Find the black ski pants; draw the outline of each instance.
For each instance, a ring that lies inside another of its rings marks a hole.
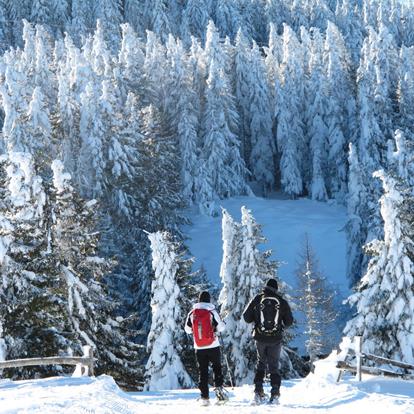
[[[204,349],[199,349],[195,350],[199,371],[199,383],[198,385],[201,392],[201,398],[209,398],[208,378],[209,364],[211,362],[213,370],[214,378],[214,385],[218,387],[223,385],[223,377],[221,363],[221,354],[220,347],[214,347],[216,348]]]
[[[263,383],[266,370],[270,375],[271,385],[273,391],[279,391],[281,383],[281,377],[279,373],[279,365],[282,343],[282,341],[270,343],[256,341],[257,357],[256,371],[254,379],[255,389],[258,390],[263,390]]]

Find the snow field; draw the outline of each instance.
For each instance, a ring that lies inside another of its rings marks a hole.
[[[279,271],[279,277],[290,285],[294,285],[294,275],[299,252],[303,242],[303,235],[307,233],[319,261],[320,268],[324,274],[333,284],[338,285],[342,294],[348,296],[348,282],[345,275],[346,271],[346,238],[345,231],[341,231],[346,223],[346,208],[337,205],[314,201],[307,199],[291,200],[254,197],[234,197],[227,200],[221,200],[221,206],[227,210],[235,220],[240,221],[242,205],[250,209],[257,222],[263,226],[263,233],[269,242],[262,246],[266,249],[272,249],[272,258],[282,262]],[[185,228],[184,232],[189,238],[186,243],[195,259],[195,269],[202,265],[205,269],[211,282],[220,283],[219,273],[222,256],[221,213],[218,217],[212,217],[191,213],[190,218],[193,224]]]
[[[127,393],[120,390],[111,377],[105,375],[95,378],[54,378],[13,382],[8,380],[0,381],[0,414],[56,414],[61,413],[82,414],[141,414],[170,413],[191,414],[195,413],[228,414],[236,412],[240,414],[268,413],[272,412],[287,414],[364,414],[368,413],[409,414],[414,413],[414,382],[365,377],[362,383],[358,383],[351,377],[346,376],[338,385],[335,381],[338,370],[332,368],[332,361],[327,361],[330,365],[327,372],[322,371],[322,375],[313,375],[301,380],[284,381],[281,390],[281,406],[251,406],[250,402],[253,394],[253,386],[246,386],[228,390],[231,400],[224,406],[216,406],[213,392],[210,393],[212,404],[208,407],[201,407],[197,400],[199,393],[196,389],[133,393]]]

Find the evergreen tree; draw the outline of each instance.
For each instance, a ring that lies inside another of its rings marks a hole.
[[[268,110],[270,103],[269,88],[264,63],[257,44],[253,42],[253,48],[251,52],[250,83],[249,87],[250,117],[251,152],[248,167],[252,175],[252,179],[260,183],[264,194],[273,189],[275,180],[274,177],[275,168],[274,163],[274,158],[276,150],[272,134],[272,117]]]
[[[144,20],[142,5],[142,0],[125,0],[124,5],[124,14],[126,22],[130,24],[134,31],[140,34],[140,35],[144,33],[144,26],[143,28]]]
[[[181,29],[181,35],[185,43],[189,43],[191,36],[198,38],[204,43],[205,37],[205,33],[207,25],[209,21],[209,9],[211,4],[211,0],[190,0],[185,3],[183,10]]]
[[[303,180],[302,178],[304,147],[303,119],[302,119],[304,96],[303,84],[298,80],[303,78],[304,74],[303,69],[303,62],[301,52],[301,46],[293,30],[288,26],[284,24],[283,41],[283,59],[281,69],[281,77],[282,89],[276,118],[277,120],[277,140],[278,150],[281,154],[280,165],[282,189],[288,194],[294,197],[301,195],[303,191]]]
[[[94,10],[96,19],[99,19],[104,35],[106,41],[111,49],[116,50],[119,48],[120,34],[120,25],[123,21],[122,7],[123,3],[122,0],[95,0],[95,6]]]
[[[71,344],[65,334],[66,323],[61,313],[64,308],[63,295],[65,288],[57,273],[47,237],[47,212],[49,205],[42,179],[36,174],[33,159],[29,153],[11,152],[8,159],[4,159],[1,166],[1,178],[2,184],[0,210],[1,223],[0,228],[2,285],[0,291],[1,320],[3,347],[8,359],[58,355]],[[32,369],[18,369],[11,373],[12,377],[22,378],[31,377]],[[56,368],[47,368],[40,371],[44,374],[56,373]]]
[[[151,304],[152,310],[152,321],[151,328],[148,338],[148,351],[150,355],[146,365],[146,390],[158,390],[173,389],[192,386],[192,382],[181,361],[179,344],[182,338],[182,322],[185,317],[180,302],[180,290],[177,279],[179,267],[177,250],[177,246],[173,243],[169,234],[165,232],[149,233],[153,260],[152,265],[155,273],[152,288]]]
[[[237,104],[237,108],[239,116],[239,134],[241,145],[241,152],[245,160],[249,160],[251,151],[250,132],[250,100],[249,102],[250,93],[249,89],[251,85],[249,81],[250,71],[250,45],[246,37],[243,33],[242,29],[239,29],[236,36],[235,53],[235,95]]]
[[[347,276],[351,287],[362,277],[363,255],[362,247],[365,242],[367,235],[367,231],[365,223],[366,213],[366,200],[367,196],[362,174],[361,167],[358,157],[358,153],[352,144],[350,144],[349,151],[349,173],[347,207],[348,215],[348,219],[346,227],[347,235]]]
[[[50,231],[50,248],[53,254],[56,267],[65,283],[67,291],[67,311],[73,337],[72,349],[79,349],[82,343],[92,346],[96,351],[98,372],[104,372],[110,374],[122,384],[136,385],[142,375],[139,368],[138,352],[139,348],[128,339],[127,330],[123,328],[123,317],[114,318],[116,304],[108,294],[102,278],[109,270],[112,265],[110,260],[98,256],[97,248],[100,236],[96,230],[99,217],[96,213],[96,200],[84,201],[76,194],[70,182],[71,176],[64,172],[63,162],[56,160],[52,163],[53,179],[52,201],[53,205],[52,224]]]
[[[228,36],[232,39],[234,38],[238,30],[241,25],[241,19],[239,9],[239,3],[231,0],[222,0],[217,2],[214,11],[215,23],[220,33],[223,37]]]
[[[87,34],[91,32],[93,26],[94,28],[93,17],[93,0],[72,0],[71,5],[71,16],[72,18],[70,28],[70,32],[72,37],[79,43],[81,42],[82,38],[86,37]]]
[[[247,193],[247,187],[245,183],[246,169],[239,151],[239,142],[232,128],[237,125],[237,114],[234,108],[234,99],[229,89],[227,78],[223,70],[213,60],[210,65],[210,69],[207,84],[203,122],[202,126],[203,132],[201,155],[201,161],[205,176],[211,183],[213,199],[218,198],[224,198],[239,194]],[[201,197],[206,196],[207,199],[200,198],[198,203],[202,204],[206,201],[210,201],[209,194],[200,194]]]
[[[304,318],[303,322],[305,327],[304,333],[307,337],[305,344],[310,360],[310,364],[312,371],[314,361],[318,359],[320,355],[330,353],[335,345],[335,341],[339,339],[339,332],[335,332],[335,325],[337,314],[334,308],[333,301],[335,293],[319,270],[319,265],[307,236],[306,235],[303,247],[300,257],[299,267],[296,273],[297,279],[297,309],[302,313]]]
[[[250,329],[241,317],[242,313],[247,303],[239,301],[239,295],[238,268],[240,263],[242,243],[241,224],[236,222],[224,208],[222,214],[222,228],[223,254],[220,271],[220,275],[222,286],[219,297],[220,312],[223,319],[226,324],[226,330],[224,338],[225,352],[230,352],[229,359],[233,364],[233,369],[237,371],[236,384],[249,380],[246,376],[247,370],[251,374],[252,366],[248,367],[245,355],[240,351],[246,351],[246,332]],[[240,347],[240,339],[242,335],[244,337],[243,343],[244,347]],[[241,328],[237,327],[241,323]]]
[[[195,201],[195,188],[196,184],[195,180],[198,168],[198,145],[199,115],[197,111],[197,102],[190,71],[181,42],[177,40],[177,43],[170,34],[167,46],[167,55],[169,59],[170,71],[170,77],[167,87],[169,90],[167,104],[166,102],[167,115],[176,135],[181,163],[181,181],[183,197],[190,204]]]
[[[377,171],[375,177],[380,178],[383,184],[384,193],[380,200],[382,217],[384,221],[384,240],[374,240],[366,245],[364,250],[372,256],[369,262],[367,270],[358,287],[358,291],[349,298],[349,302],[357,308],[357,315],[346,325],[345,334],[351,337],[358,335],[363,336],[364,352],[410,363],[414,363],[413,339],[414,335],[411,305],[413,301],[413,282],[414,266],[412,261],[413,253],[412,214],[412,193],[404,180],[383,171]]]
[[[328,197],[326,179],[326,174],[328,143],[328,127],[324,121],[325,109],[328,106],[326,102],[326,80],[323,73],[322,58],[322,39],[319,31],[315,29],[313,32],[313,37],[311,42],[309,68],[310,72],[306,90],[307,99],[308,103],[307,107],[306,118],[308,141],[310,150],[310,160],[311,166],[308,180],[309,192],[313,200],[325,201]]]

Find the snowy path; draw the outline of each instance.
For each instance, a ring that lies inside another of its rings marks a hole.
[[[231,400],[226,406],[200,407],[196,401],[198,394],[197,390],[183,390],[160,392],[134,393],[124,393],[116,386],[111,377],[103,376],[96,378],[53,378],[41,380],[12,382],[7,380],[0,381],[0,414],[18,413],[37,414],[67,413],[76,414],[111,414],[115,413],[126,414],[178,413],[183,414],[204,413],[215,414],[221,413],[228,414],[236,412],[242,414],[265,413],[273,412],[287,414],[311,414],[316,413],[355,414],[364,413],[410,414],[414,413],[414,382],[378,379],[369,379],[359,384],[350,379],[338,384],[317,378],[289,381],[285,381],[282,388],[281,407],[266,406],[254,407],[249,405],[253,387],[246,386],[230,390]]]

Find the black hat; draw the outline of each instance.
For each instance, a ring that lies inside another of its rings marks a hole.
[[[266,284],[266,287],[270,288],[271,290],[276,291],[278,290],[278,284],[276,280],[277,279],[269,279]]]
[[[211,299],[210,294],[208,291],[204,291],[200,293],[199,298],[199,302],[209,303]]]

